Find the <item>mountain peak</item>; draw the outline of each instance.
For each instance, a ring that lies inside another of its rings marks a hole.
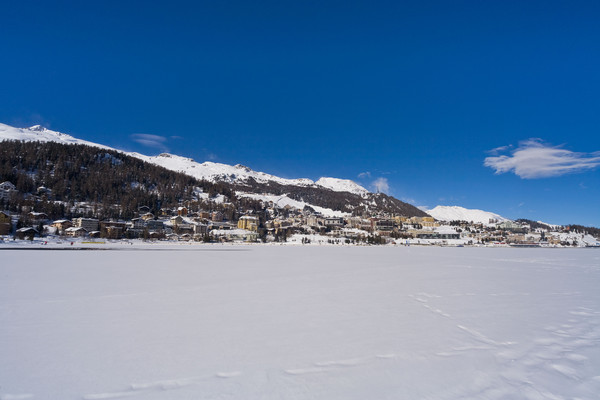
[[[166,153],[161,153],[154,158],[161,158],[178,160],[182,160],[182,161],[194,163],[195,162],[194,160],[190,158],[172,154],[168,153],[164,152]],[[147,158],[151,159],[154,157],[149,157]]]
[[[252,169],[248,167],[241,164],[237,164],[236,163],[235,168],[240,169],[246,172],[251,172],[252,170]]]
[[[41,125],[36,125],[29,127],[28,130],[33,131],[39,132],[43,132],[47,131],[47,128],[46,128]]]

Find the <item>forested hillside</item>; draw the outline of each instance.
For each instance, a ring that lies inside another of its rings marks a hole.
[[[235,197],[235,191],[263,194],[286,195],[293,199],[312,205],[356,215],[373,215],[383,212],[389,214],[412,216],[426,216],[426,213],[413,206],[386,195],[369,193],[364,196],[348,192],[335,191],[322,187],[306,187],[274,183],[258,183],[250,178],[244,183],[210,182],[196,179],[188,175],[152,164],[118,151],[79,144],[64,144],[52,142],[8,141],[0,142],[0,182],[9,181],[16,185],[18,193],[3,201],[2,207],[21,212],[23,206],[48,214],[51,218],[71,217],[87,213],[99,218],[132,218],[140,206],[147,206],[156,213],[161,209],[176,207],[184,202],[199,202],[197,208],[225,210],[233,220],[238,209],[261,211],[261,201]],[[90,211],[77,211],[74,204],[87,203],[94,208]],[[226,208],[224,202],[230,204]]]
[[[15,184],[19,193],[4,201],[4,206],[14,210],[23,205],[35,205],[36,211],[42,211],[54,217],[69,216],[70,206],[76,202],[87,202],[94,204],[100,217],[129,218],[135,214],[139,206],[145,205],[156,211],[161,208],[178,206],[182,201],[191,201],[195,199],[194,192],[195,188],[200,188],[210,197],[220,194],[230,199],[232,195],[231,191],[226,185],[197,180],[184,174],[171,171],[142,161],[119,152],[82,145],[67,145],[50,142],[46,143],[13,141],[3,141],[0,145],[0,181],[9,181]]]

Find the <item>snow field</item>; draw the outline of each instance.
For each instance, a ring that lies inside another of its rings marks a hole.
[[[103,399],[126,398],[153,399],[399,399],[597,399],[600,390],[600,254],[597,250],[547,249],[285,246],[205,246],[191,250],[154,250],[56,251],[2,250],[0,254],[0,399]]]

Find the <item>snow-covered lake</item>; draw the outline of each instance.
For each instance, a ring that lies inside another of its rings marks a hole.
[[[554,249],[283,246],[193,246],[180,250],[48,251],[0,250],[0,400],[13,399],[328,399],[600,399],[600,250]]]

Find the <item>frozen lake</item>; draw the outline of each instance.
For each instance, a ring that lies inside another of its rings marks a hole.
[[[0,399],[265,399],[600,399],[600,250],[556,249],[270,246],[191,246],[183,250],[58,251],[0,250]]]

